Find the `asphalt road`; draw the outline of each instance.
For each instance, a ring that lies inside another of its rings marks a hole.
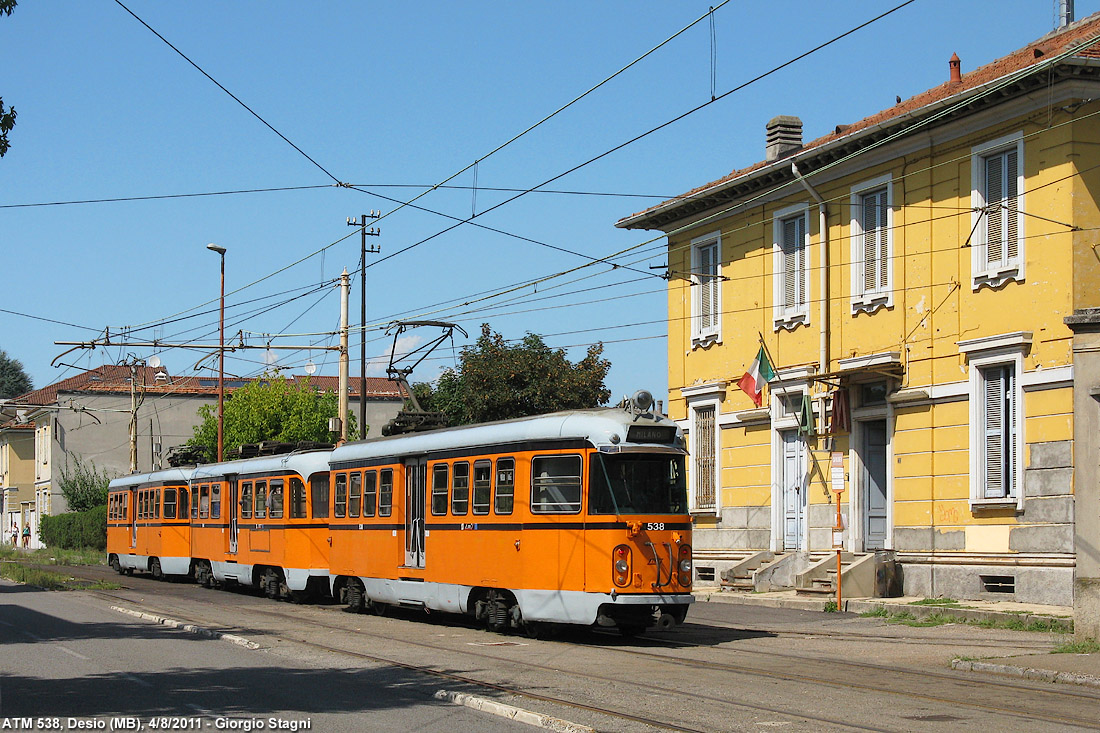
[[[31,718],[31,730],[69,730],[101,718],[110,730],[111,717],[136,718],[144,730],[154,730],[161,717],[186,730],[243,730],[378,731],[531,730],[528,726],[434,700],[418,674],[394,666],[368,663],[336,670],[293,655],[273,655],[132,618],[115,611],[101,598],[81,592],[48,592],[0,581],[0,718],[18,724],[20,718]]]
[[[313,730],[479,728],[519,725],[489,714],[434,701],[429,695],[441,689],[471,694],[608,731],[838,730],[949,731],[964,725],[999,730],[1076,730],[1093,728],[1100,719],[1100,695],[1097,691],[954,672],[947,667],[954,656],[984,658],[1050,651],[1060,636],[960,626],[921,628],[884,624],[880,619],[717,603],[696,603],[684,627],[631,640],[588,630],[566,631],[547,641],[491,634],[460,618],[399,611],[384,617],[348,614],[339,606],[294,606],[243,593],[205,590],[188,583],[157,582],[140,576],[117,578],[127,587],[117,592],[41,593],[0,585],[0,660],[18,652],[18,672],[0,682],[1,715],[181,715],[228,716],[310,716]],[[165,616],[250,639],[261,648],[253,650],[190,635],[110,610],[112,606]],[[88,618],[69,618],[73,606]],[[105,568],[85,571],[106,576]]]

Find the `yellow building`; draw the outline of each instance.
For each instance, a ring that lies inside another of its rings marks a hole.
[[[1074,334],[1062,319],[1100,304],[1097,194],[1100,172],[1100,14],[1060,29],[1027,47],[965,75],[953,56],[941,85],[804,145],[799,118],[778,116],[767,125],[766,160],[618,222],[621,228],[662,230],[669,236],[669,413],[687,430],[692,454],[690,479],[699,583],[717,582],[726,570],[773,568],[755,578],[758,586],[803,585],[816,553],[833,550],[835,539],[850,553],[895,552],[906,594],[1072,604],[1074,567]],[[762,346],[776,374],[763,391],[761,408],[737,385]],[[847,530],[835,536],[837,496]]]
[[[34,467],[33,462],[35,441],[34,424],[0,423],[0,495],[2,499],[0,506],[0,544],[10,544],[13,526],[20,529],[34,519]]]

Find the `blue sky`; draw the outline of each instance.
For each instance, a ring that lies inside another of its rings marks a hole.
[[[655,237],[614,228],[617,219],[762,159],[765,121],[779,114],[799,115],[809,140],[947,80],[949,56],[957,51],[965,72],[1027,44],[1053,29],[1054,0],[917,1],[822,51],[546,186],[557,193],[531,193],[473,220],[498,232],[466,224],[383,261],[378,260],[414,244],[515,194],[490,190],[531,188],[706,102],[711,96],[711,22],[705,19],[606,85],[477,165],[449,183],[415,202],[427,212],[397,206],[458,172],[696,20],[715,2],[290,2],[176,3],[124,0],[126,6],[304,152],[298,152],[111,0],[24,2],[0,21],[0,96],[19,113],[9,152],[0,162],[0,244],[5,282],[0,304],[0,348],[23,363],[37,388],[103,363],[153,356],[153,349],[121,346],[74,352],[49,365],[65,348],[53,342],[91,339],[132,326],[131,338],[208,344],[217,340],[218,263],[207,242],[227,247],[227,333],[290,334],[274,343],[336,344],[339,298],[323,283],[358,267],[360,242],[345,218],[381,210],[381,255],[368,255],[367,357],[384,360],[390,342],[378,328],[397,318],[454,319],[472,334],[425,362],[412,381],[431,379],[486,322],[510,339],[532,331],[579,360],[590,342],[605,341],[613,399],[642,387],[667,395],[666,304],[659,245],[621,261],[639,271],[595,266],[462,307],[492,291],[568,270]],[[714,12],[715,91],[720,94],[902,2],[728,2]],[[311,358],[325,375],[337,373],[333,352],[278,352],[278,364],[300,374]],[[301,190],[53,206],[27,204],[310,186]],[[266,368],[262,350],[227,356],[227,373],[253,376]],[[172,374],[191,374],[202,353],[173,349],[157,353]],[[1078,19],[1100,9],[1100,0],[1077,1]],[[359,322],[358,278],[350,299],[353,325]],[[352,336],[352,374],[357,374],[359,335]],[[337,187],[326,172],[365,191]]]

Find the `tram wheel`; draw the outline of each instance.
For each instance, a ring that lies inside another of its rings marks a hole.
[[[154,579],[163,580],[164,576],[159,558],[154,557],[151,561],[150,566],[150,571]]]
[[[491,590],[487,595],[486,601],[487,605],[486,620],[487,627],[489,631],[497,633],[505,633],[508,629],[509,625],[508,604],[506,599],[495,590]]]
[[[196,566],[195,573],[197,583],[205,588],[214,588],[215,584],[215,580],[210,565],[204,561]]]
[[[357,580],[351,580],[346,587],[345,592],[346,603],[348,610],[353,613],[362,613],[364,609],[364,595],[362,587]]]
[[[263,588],[265,596],[270,599],[275,600],[279,599],[279,594],[280,578],[278,573],[273,569],[269,569],[265,571],[263,578]]]
[[[385,603],[368,600],[367,601],[371,612],[375,615],[381,617],[385,616],[388,612],[390,605]]]
[[[109,563],[110,567],[117,573],[122,574],[124,572],[116,555],[111,555]]]

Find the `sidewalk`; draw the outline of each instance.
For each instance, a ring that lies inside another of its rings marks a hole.
[[[1026,627],[1033,624],[1072,630],[1073,611],[1071,607],[1000,601],[969,600],[960,602],[959,606],[910,605],[924,599],[920,597],[884,598],[842,599],[842,611],[857,614],[882,609],[891,614],[907,612],[917,619],[935,615],[948,616],[976,622],[1011,622]],[[1080,685],[1100,689],[1100,654],[1047,653],[993,658],[980,660],[954,659],[950,666],[959,671],[1010,676],[1025,679],[1055,683]],[[693,591],[698,603],[717,602],[823,612],[827,602],[835,601],[834,597],[816,596],[800,596],[793,590],[756,593],[727,591],[716,588],[698,588]],[[1066,641],[1073,641],[1072,634],[1066,634]]]

